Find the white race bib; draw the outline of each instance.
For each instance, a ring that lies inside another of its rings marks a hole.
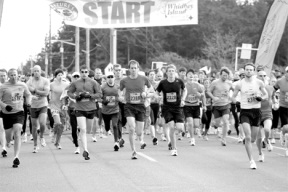
[[[194,94],[190,94],[189,96],[188,94],[187,101],[190,103],[194,103],[198,101],[198,99],[196,95]]]
[[[285,102],[288,102],[288,92],[286,92],[284,98]]]
[[[176,92],[171,92],[173,93],[166,93],[166,96],[167,102],[176,102],[177,98]]]
[[[247,102],[250,103],[257,101],[255,100],[256,94],[254,92],[248,91],[246,93],[247,98]]]
[[[106,105],[110,106],[114,106],[115,104],[115,100],[116,100],[115,96],[106,96],[106,100],[108,101],[108,104]]]
[[[17,104],[19,104],[21,102],[22,98],[22,94],[18,92],[12,92],[11,94],[12,98],[11,99],[12,103]]]
[[[141,102],[141,98],[140,93],[130,93],[130,102],[134,104],[137,104]]]

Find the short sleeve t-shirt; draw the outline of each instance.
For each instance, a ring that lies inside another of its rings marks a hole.
[[[4,82],[0,87],[0,100],[4,103],[11,106],[13,108],[12,111],[8,112],[5,108],[2,108],[2,112],[6,114],[11,114],[16,113],[22,111],[24,111],[23,106],[24,100],[24,96],[27,97],[31,94],[26,84],[22,82],[17,82],[16,84],[12,84],[9,82]]]
[[[28,87],[32,87],[38,90],[43,91],[46,89],[50,90],[50,83],[48,79],[43,77],[40,77],[39,80],[35,80],[33,77],[28,80],[27,85]],[[35,94],[33,94],[31,104],[31,108],[40,108],[46,106],[48,106],[48,103],[47,96],[42,96]]]
[[[145,90],[145,86],[147,86],[148,89],[149,87],[150,89],[151,85],[147,77],[140,75],[138,75],[136,79],[132,79],[129,77],[127,77],[121,80],[120,83],[120,90],[123,91],[125,87],[126,90],[125,95],[126,102],[132,104],[144,104],[145,99],[142,98],[141,95]]]
[[[282,77],[282,78],[278,80],[274,86],[275,88],[280,89],[280,100],[279,105],[282,107],[288,108],[288,81],[284,78],[286,77]]]
[[[61,96],[63,92],[69,85],[69,83],[65,82],[63,82],[59,83],[55,81],[53,82],[52,82],[50,86],[51,88],[51,94],[50,107],[51,109],[61,111],[61,107],[62,103],[60,99]]]
[[[203,89],[201,85],[200,87],[200,84],[196,82],[191,82],[193,83],[187,83],[185,84],[187,89],[187,95],[185,99],[185,106],[198,106],[200,103],[200,98],[197,97],[197,93],[203,93]]]
[[[112,114],[117,113],[119,112],[118,97],[118,89],[116,85],[114,83],[114,86],[111,86],[106,83],[105,83],[101,86],[103,97],[109,103],[106,105],[102,105],[102,113],[105,114]]]
[[[174,82],[170,82],[166,79],[161,81],[160,82],[156,90],[160,93],[161,91],[163,94],[163,105],[166,106],[171,106],[180,107],[181,101],[181,97],[182,91],[185,87],[185,86],[184,82],[180,79],[176,78]]]

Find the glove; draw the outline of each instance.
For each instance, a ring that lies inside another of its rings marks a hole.
[[[102,104],[106,106],[107,104],[108,106],[109,101],[105,99],[103,99],[102,102]]]
[[[261,102],[262,101],[262,97],[258,96],[255,98],[258,102]]]
[[[7,109],[5,110],[9,112],[13,110],[13,107],[9,105],[6,105],[5,109]]]
[[[236,103],[236,105],[240,105],[241,104],[238,100]]]
[[[79,95],[83,97],[81,98],[91,98],[91,96],[89,92],[84,92]]]
[[[77,95],[75,98],[75,99],[77,102],[81,101],[83,97],[81,95]]]

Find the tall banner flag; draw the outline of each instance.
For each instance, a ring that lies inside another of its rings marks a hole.
[[[0,0],[0,27],[1,25],[2,16],[3,10],[4,0]]]
[[[256,66],[261,65],[263,66],[267,74],[270,74],[271,72],[275,56],[281,39],[284,31],[288,15],[288,0],[275,0],[270,9],[267,17],[265,23],[259,43],[258,48],[260,50],[258,50],[256,58],[255,63]]]
[[[198,0],[64,0],[60,1],[54,0],[47,0],[51,2],[50,7],[63,17],[66,24],[86,28],[120,28],[143,27],[161,26],[184,25],[198,24]]]

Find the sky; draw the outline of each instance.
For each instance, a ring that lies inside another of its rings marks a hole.
[[[25,64],[30,57],[34,58],[39,53],[40,53],[45,44],[45,36],[49,34],[49,1],[43,0],[4,0],[4,6],[1,24],[0,29],[0,68],[4,68],[8,70],[11,68],[17,68],[21,66],[21,63]],[[51,13],[52,23],[51,27],[52,35],[57,33],[57,31],[61,25],[62,21],[61,17],[52,10]]]

